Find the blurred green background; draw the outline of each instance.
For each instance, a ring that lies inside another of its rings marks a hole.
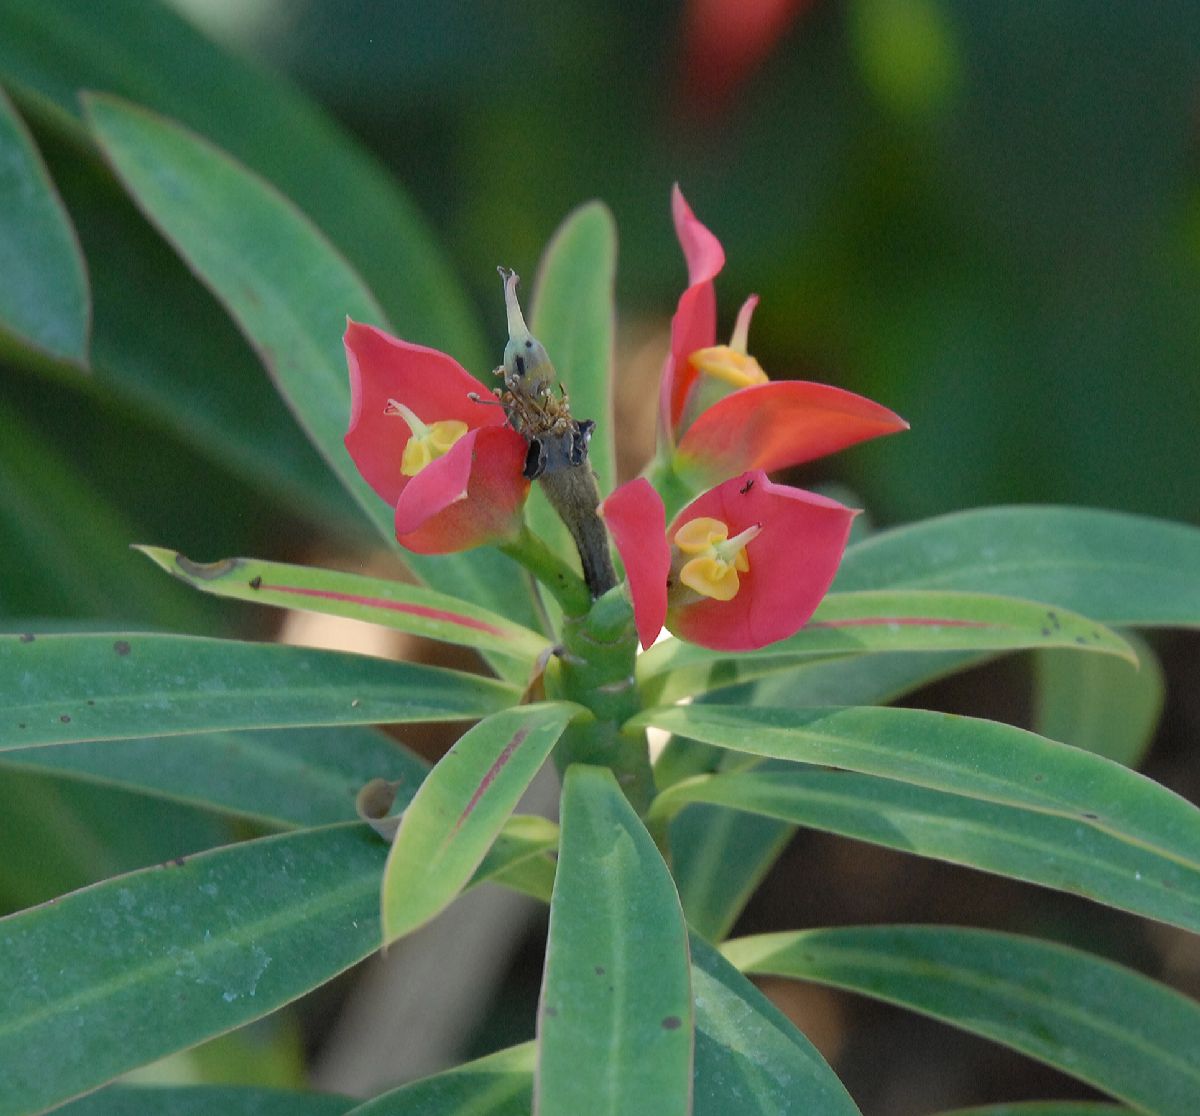
[[[747,293],[761,294],[751,347],[771,376],[819,379],[864,393],[906,416],[913,430],[805,469],[793,479],[847,483],[882,525],[986,503],[1083,503],[1200,522],[1200,6],[1183,0],[1113,5],[1076,0],[782,0],[777,35],[740,69],[719,26],[721,3],[460,2],[441,5],[358,0],[0,0],[0,79],[46,161],[80,239],[93,295],[89,372],[66,343],[43,352],[0,327],[0,629],[90,624],[268,636],[275,619],[190,595],[126,549],[131,541],[164,544],[204,560],[237,553],[319,562],[361,553],[371,537],[290,418],[249,348],[218,306],[128,202],[79,125],[78,90],[112,91],[182,120],[274,181],[348,254],[407,338],[448,348],[480,376],[498,359],[504,336],[497,263],[532,277],[541,248],[567,210],[595,196],[612,206],[622,236],[618,278],[620,427],[625,473],[639,469],[652,430],[654,381],[685,272],[668,217],[672,181],[724,243],[729,262],[718,283],[723,331]],[[747,929],[898,917],[968,920],[1059,935],[1200,988],[1200,959],[1132,919],[951,870],[816,837],[785,861],[748,917]],[[119,870],[214,844],[216,823],[197,811],[157,806],[118,792],[5,772],[0,790],[0,908],[13,909]],[[1014,1072],[1015,1057],[877,1007],[858,1009],[856,1045],[845,999],[825,993],[798,1014],[826,1021],[855,1095],[882,1112],[922,1111]],[[1196,789],[1179,756],[1200,719],[1194,691],[1195,641],[1161,645],[1173,690],[1157,778]],[[1023,676],[1013,669],[923,699],[1021,721]],[[405,282],[409,260],[437,255],[466,294],[448,298]],[[519,1019],[541,955],[532,947],[507,993]],[[901,1034],[910,1056],[879,1064],[880,1037]],[[795,878],[821,864],[827,890],[797,896]],[[1023,1088],[1045,1095],[1059,1086],[1040,1070]],[[520,1037],[523,1025],[498,1020],[494,1041]]]

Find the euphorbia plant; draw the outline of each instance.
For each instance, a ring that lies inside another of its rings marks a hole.
[[[950,669],[1016,648],[1136,660],[1132,645],[1106,625],[1200,624],[1200,538],[1194,529],[1094,511],[1031,508],[972,511],[846,543],[853,512],[830,498],[777,483],[770,473],[905,426],[889,409],[831,386],[767,380],[748,350],[749,302],[725,347],[718,343],[715,286],[723,251],[677,193],[673,210],[690,277],[676,312],[661,390],[659,449],[642,476],[618,487],[611,457],[611,220],[594,204],[570,216],[545,256],[526,325],[511,274],[505,280],[508,339],[499,378],[391,335],[370,293],[306,220],[242,167],[177,126],[108,97],[88,101],[90,129],[126,188],[256,343],[298,417],[388,543],[396,542],[428,586],[236,557],[202,565],[158,547],[147,555],[205,593],[364,619],[478,651],[485,674],[291,647],[133,632],[6,636],[0,643],[0,739],[9,761],[195,802],[275,832],[102,883],[1,921],[0,1113],[38,1112],[105,1083],[128,1069],[261,1017],[427,922],[473,884],[489,879],[549,903],[549,934],[535,1041],[364,1102],[223,1091],[221,1106],[372,1113],[856,1113],[856,1106],[824,1059],[745,977],[763,972],[850,988],[940,1018],[1041,1059],[1146,1113],[1191,1114],[1200,1081],[1200,1008],[1176,991],[1087,953],[1016,935],[938,926],[822,927],[725,941],[739,911],[794,825],[805,825],[1051,887],[1194,932],[1200,929],[1200,810],[1123,765],[1008,725],[878,704]],[[432,770],[367,725],[475,721]],[[552,754],[563,774],[560,821],[512,813],[535,774]],[[203,1104],[188,1088],[152,1096],[113,1087],[88,1104]],[[274,248],[247,254],[240,234],[250,223]],[[674,734],[652,762],[646,729]]]

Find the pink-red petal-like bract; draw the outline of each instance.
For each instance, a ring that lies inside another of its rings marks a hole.
[[[772,483],[762,470],[753,470],[710,489],[687,506],[668,527],[668,540],[686,521],[707,516],[727,524],[730,538],[757,524],[761,531],[745,547],[750,571],[741,575],[739,593],[729,602],[704,599],[670,609],[666,625],[676,636],[713,650],[752,651],[793,635],[808,621],[831,585],[845,549],[855,511],[825,497],[796,488]]]
[[[395,504],[395,528],[398,541],[412,552],[430,554],[451,553],[514,537],[520,526],[522,509],[530,484],[521,476],[527,448],[523,439],[509,428],[490,426],[467,432],[445,455],[429,464],[411,479]]]
[[[645,478],[639,477],[619,487],[601,504],[599,509],[623,563],[629,584],[638,636],[643,649],[651,646],[663,628],[667,612],[667,583],[671,561],[670,547],[665,532],[665,509],[661,498]]]
[[[798,465],[881,435],[907,429],[909,425],[892,411],[863,397],[829,385],[797,381],[780,381],[743,387],[714,402],[683,427],[689,396],[701,374],[689,359],[696,351],[716,345],[716,308],[714,279],[725,263],[724,251],[716,237],[697,219],[676,184],[671,198],[676,234],[688,265],[689,285],[680,298],[672,321],[671,341],[660,387],[660,425],[664,444],[676,448],[675,465],[701,483],[712,484],[749,469],[775,470]]]
[[[696,350],[713,346],[716,336],[716,301],[713,280],[724,266],[725,254],[720,242],[695,216],[679,188],[676,184],[672,193],[672,212],[676,233],[688,266],[688,287],[680,297],[672,322],[670,350],[665,362],[660,385],[660,424],[665,438],[673,440],[689,392],[698,374],[688,359]]]
[[[677,446],[677,467],[682,472],[696,475],[708,484],[748,469],[771,471],[803,464],[872,438],[908,428],[908,424],[892,411],[866,398],[830,385],[801,381],[779,381],[743,387],[706,408],[687,429]]]
[[[530,486],[522,474],[526,445],[522,437],[506,425],[503,409],[470,399],[473,393],[487,400],[492,394],[447,354],[395,338],[378,328],[349,320],[344,337],[351,387],[351,420],[344,442],[359,471],[375,492],[395,508],[397,540],[417,553],[449,553],[512,537],[519,528],[521,510]],[[403,417],[388,413],[390,399],[402,403],[428,424],[454,419],[467,424],[468,432],[445,454],[410,478],[400,470],[410,431]]]

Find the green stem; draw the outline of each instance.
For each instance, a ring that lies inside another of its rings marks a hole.
[[[549,548],[541,537],[535,534],[523,522],[519,536],[513,541],[498,546],[501,551],[527,569],[544,584],[568,617],[582,617],[587,613],[591,604],[591,596],[585,583],[573,569]]]
[[[640,814],[644,814],[653,798],[654,789],[644,729],[623,731],[622,726],[642,708],[634,674],[636,636],[631,608],[622,590],[614,589],[597,600],[586,617],[566,619],[562,632],[562,651],[546,672],[546,696],[579,702],[594,714],[594,720],[572,724],[566,729],[554,753],[561,771],[575,762],[607,766],[612,769],[627,797]]]
[[[664,503],[667,523],[670,523],[680,510],[696,496],[701,489],[683,477],[677,472],[669,455],[659,454],[642,473],[659,493]]]

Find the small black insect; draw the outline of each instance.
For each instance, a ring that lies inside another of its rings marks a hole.
[[[754,479],[749,479],[739,490],[739,494],[747,494],[753,487],[755,482]]]

